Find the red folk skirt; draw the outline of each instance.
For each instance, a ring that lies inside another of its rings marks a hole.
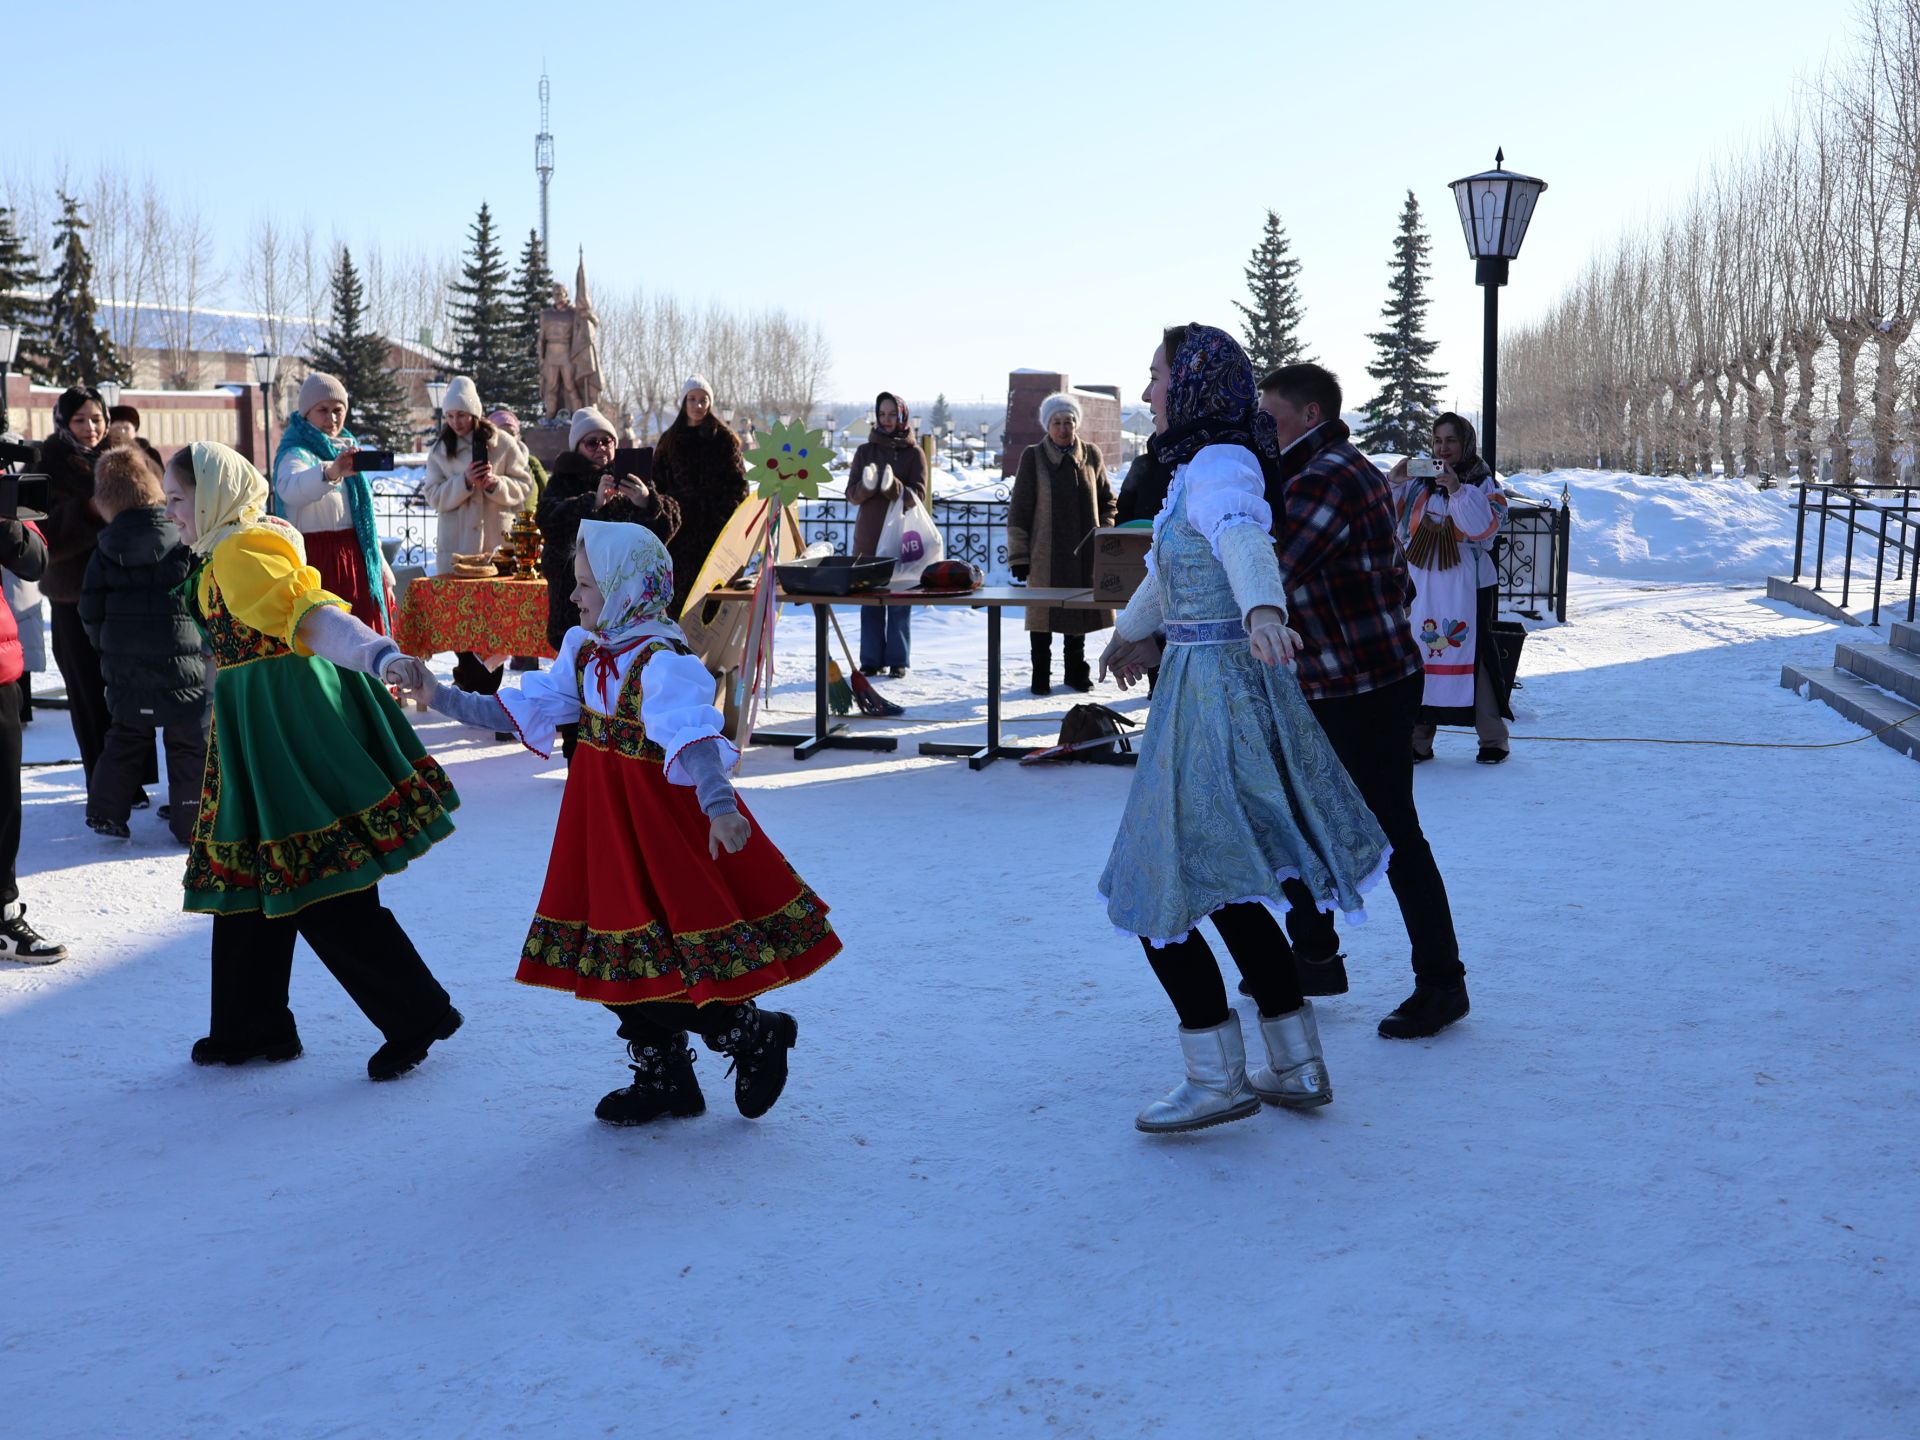
[[[382,619],[376,586],[384,584],[380,576],[369,578],[363,554],[355,530],[347,529],[307,533],[303,537],[308,563],[319,572],[324,588],[349,603],[351,613],[379,634],[388,634],[388,628]]]
[[[526,941],[516,979],[525,984],[571,992],[578,999],[616,1005],[662,1000],[736,1003],[810,976],[841,950],[824,902],[804,883],[757,824],[741,852],[708,856],[709,823],[692,788],[668,784],[657,745],[608,749],[607,730],[630,735],[635,728],[584,727],[568,775],[541,900]]]

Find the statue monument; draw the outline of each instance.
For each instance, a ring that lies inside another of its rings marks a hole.
[[[601,366],[597,318],[590,300],[582,251],[577,270],[575,292],[571,300],[563,285],[555,284],[552,305],[542,310],[539,337],[540,391],[544,421],[553,424],[564,423],[576,409],[597,405],[605,387]]]

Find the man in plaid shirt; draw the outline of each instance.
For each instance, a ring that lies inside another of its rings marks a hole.
[[[1289,603],[1289,624],[1304,641],[1295,665],[1299,683],[1332,746],[1393,847],[1388,874],[1412,943],[1415,991],[1377,1027],[1386,1038],[1420,1038],[1434,1034],[1468,1013],[1469,1002],[1445,885],[1420,824],[1413,796],[1413,728],[1418,719],[1425,685],[1421,655],[1407,616],[1411,586],[1396,533],[1394,505],[1388,481],[1349,440],[1338,380],[1318,364],[1282,366],[1260,380],[1260,406],[1274,422],[1282,450],[1274,515],[1277,556]],[[1345,993],[1348,984],[1334,924],[1296,881],[1285,887],[1293,906],[1286,919],[1308,995]]]

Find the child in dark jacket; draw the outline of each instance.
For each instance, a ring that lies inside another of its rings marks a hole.
[[[192,835],[205,768],[210,695],[203,641],[180,592],[192,565],[192,553],[163,511],[160,479],[140,449],[124,445],[104,450],[95,470],[95,501],[108,522],[86,571],[79,609],[87,633],[99,653],[112,723],[88,786],[87,824],[98,833],[115,838],[129,837],[128,819],[140,789],[141,772],[160,731],[165,741],[170,808],[165,814],[174,837],[185,845]]]

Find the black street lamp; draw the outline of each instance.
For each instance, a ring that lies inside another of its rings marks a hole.
[[[268,467],[272,464],[271,431],[271,389],[276,379],[279,360],[277,356],[264,349],[252,356],[251,361],[255,382],[260,387],[262,399],[261,424],[263,439],[263,456]]]
[[[118,380],[101,379],[96,386],[107,408],[109,418],[113,409],[118,407],[124,387]]]
[[[1545,181],[1504,169],[1504,150],[1496,150],[1496,168],[1451,182],[1471,256],[1477,261],[1476,281],[1485,291],[1482,418],[1479,449],[1489,468],[1497,470],[1498,289],[1507,283],[1509,261],[1518,256],[1539,196],[1548,188]]]
[[[437,436],[441,427],[443,417],[442,406],[445,394],[451,384],[442,377],[425,382],[425,389],[432,411],[432,432]]]

